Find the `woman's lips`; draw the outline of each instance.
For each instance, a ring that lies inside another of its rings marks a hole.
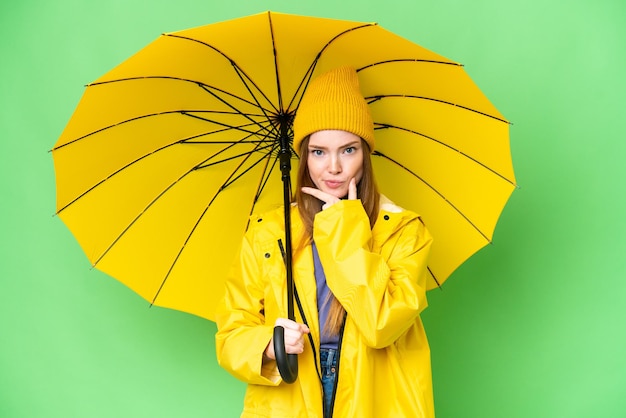
[[[324,182],[327,187],[331,189],[335,189],[340,188],[343,184],[343,182],[342,181],[338,181],[326,180]]]

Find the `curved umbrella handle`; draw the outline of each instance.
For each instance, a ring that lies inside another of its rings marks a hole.
[[[284,328],[281,326],[275,326],[274,329],[273,340],[275,357],[280,374],[284,382],[291,384],[297,379],[298,373],[298,358],[296,354],[287,354],[285,349],[284,338]]]

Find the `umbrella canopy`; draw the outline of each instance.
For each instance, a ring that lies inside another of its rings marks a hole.
[[[420,213],[435,239],[431,252],[429,289],[440,286],[460,264],[490,241],[500,213],[516,185],[509,148],[509,124],[472,81],[460,65],[373,24],[268,12],[178,32],[166,33],[88,86],[74,113],[52,151],[57,181],[57,213],[74,235],[94,266],[126,284],[151,303],[213,319],[214,308],[222,296],[223,284],[247,226],[249,216],[282,205],[283,189],[278,158],[280,132],[292,138],[292,121],[309,80],[331,68],[346,65],[356,68],[375,123],[376,145],[373,162],[380,190],[396,203]]]

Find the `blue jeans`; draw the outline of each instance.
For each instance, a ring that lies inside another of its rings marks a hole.
[[[320,354],[323,393],[324,398],[323,403],[324,418],[330,417],[330,412],[337,371],[337,351],[333,349],[321,349]]]

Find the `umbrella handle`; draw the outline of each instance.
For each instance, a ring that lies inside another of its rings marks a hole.
[[[291,384],[297,379],[298,371],[298,358],[296,354],[287,354],[285,349],[284,338],[284,328],[281,326],[275,326],[273,336],[275,357],[280,374],[284,382]]]

